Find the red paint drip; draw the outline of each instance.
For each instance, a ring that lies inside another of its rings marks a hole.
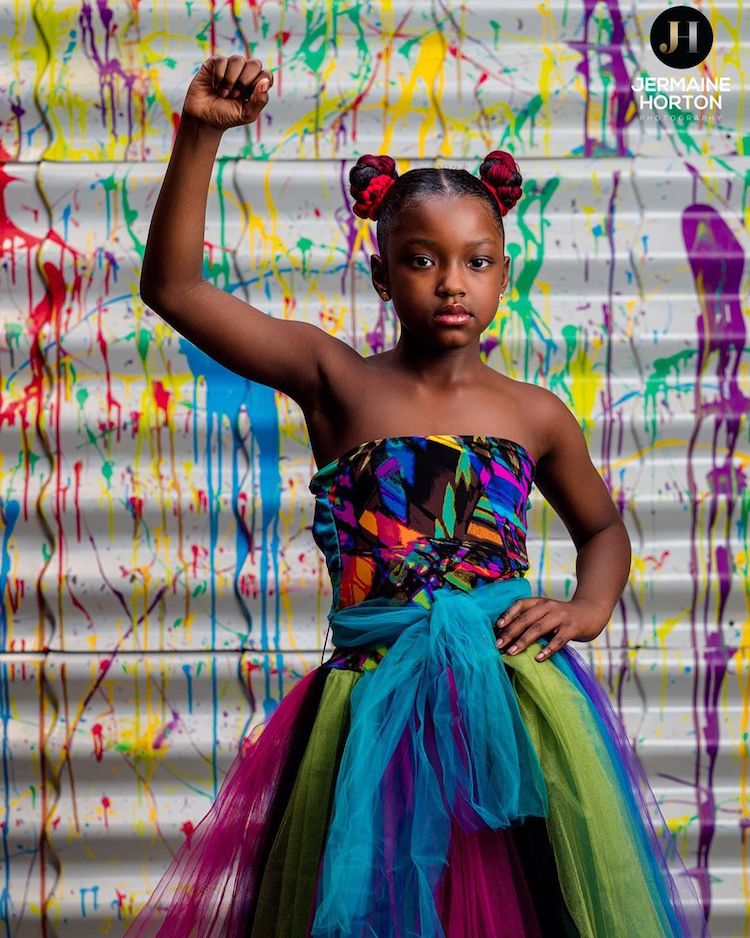
[[[152,390],[155,403],[158,410],[162,411],[164,418],[163,426],[168,427],[168,408],[172,395],[164,386],[161,381],[152,381]]]
[[[190,842],[194,829],[192,822],[188,820],[184,822],[181,826],[180,830],[185,834],[188,847],[190,844]]]
[[[100,762],[103,756],[103,748],[102,725],[99,723],[95,723],[92,728],[92,734],[94,745],[94,754],[97,761]]]
[[[108,810],[111,805],[109,798],[106,796],[102,796],[102,802],[104,818],[105,826],[109,830],[108,819]]]

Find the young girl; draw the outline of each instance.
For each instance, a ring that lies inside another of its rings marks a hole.
[[[349,174],[355,214],[378,222],[371,280],[380,299],[392,302],[402,328],[395,348],[366,358],[313,325],[271,318],[201,279],[205,203],[213,159],[223,130],[255,121],[268,101],[273,77],[258,60],[236,55],[208,59],[190,84],[172,156],[151,223],[141,282],[143,299],[184,335],[230,369],[290,394],[303,410],[318,467],[309,484],[315,499],[313,534],[331,573],[333,655],[294,685],[236,758],[211,809],[174,860],[126,935],[254,937],[354,936],[644,938],[708,936],[702,909],[636,756],[606,694],[569,641],[591,641],[605,628],[629,575],[630,543],[620,515],[592,462],[576,418],[553,393],[499,374],[482,362],[480,341],[508,287],[509,265],[502,219],[522,195],[520,170],[509,152],[491,151],[474,175],[463,169],[414,169],[400,176],[390,156],[362,156]],[[559,514],[577,547],[577,587],[568,601],[532,594],[527,578],[526,513],[532,481]]]

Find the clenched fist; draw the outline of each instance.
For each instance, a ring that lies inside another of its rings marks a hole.
[[[268,91],[273,84],[273,74],[264,69],[261,60],[234,54],[228,57],[212,56],[205,61],[190,83],[183,106],[183,113],[221,130],[254,122],[269,100]]]

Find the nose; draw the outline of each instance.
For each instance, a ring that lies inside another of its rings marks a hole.
[[[441,295],[465,294],[462,266],[461,260],[445,265],[439,281],[439,291]]]

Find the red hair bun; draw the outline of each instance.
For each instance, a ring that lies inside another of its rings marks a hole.
[[[480,168],[480,178],[495,197],[498,203],[500,211],[503,216],[513,207],[522,195],[522,179],[519,167],[513,157],[508,151],[500,150],[492,150],[484,159]]]
[[[390,156],[366,154],[360,157],[356,165],[351,168],[349,175],[351,196],[355,199],[353,210],[357,216],[375,220],[379,217],[385,197],[398,176],[395,162]]]

